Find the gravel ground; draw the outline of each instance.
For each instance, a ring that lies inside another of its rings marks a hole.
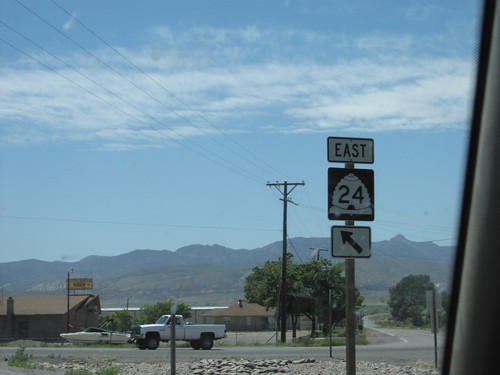
[[[319,361],[312,359],[291,360],[285,359],[262,360],[213,359],[200,361],[193,363],[176,363],[176,375],[198,374],[202,375],[229,374],[247,374],[251,375],[264,374],[272,375],[277,374],[320,375],[329,374],[342,375],[346,374],[346,364],[343,360]],[[63,375],[69,370],[76,370],[85,368],[95,372],[107,366],[119,367],[121,375],[136,375],[140,374],[157,375],[171,374],[170,364],[162,363],[94,363],[83,362],[38,363],[47,370],[33,370],[10,367],[4,360],[0,365],[0,374],[5,375]],[[440,373],[434,369],[405,366],[403,367],[380,363],[357,362],[356,369],[356,375],[380,374],[393,375],[433,375]]]

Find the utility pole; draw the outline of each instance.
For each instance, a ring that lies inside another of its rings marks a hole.
[[[279,302],[280,311],[281,343],[286,343],[287,315],[286,306],[286,297],[287,289],[286,291],[287,269],[287,203],[289,202],[294,203],[287,196],[299,185],[303,186],[306,184],[302,181],[301,183],[290,183],[285,181],[282,183],[277,182],[273,183],[267,183],[266,186],[274,186],[283,196],[282,201],[284,202],[283,217],[283,231],[282,254],[282,262],[280,294],[280,304]],[[288,192],[288,187],[292,188]]]
[[[320,252],[323,251],[327,252],[331,250],[323,248],[315,247],[316,248],[310,247],[309,249],[316,252],[312,255],[314,256],[315,254],[316,258],[316,260],[320,261]]]
[[[71,332],[70,331],[70,274],[73,273],[73,269],[70,269],[67,273],[67,285],[66,283],[67,290],[67,333]]]

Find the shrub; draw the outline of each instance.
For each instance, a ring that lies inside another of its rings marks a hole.
[[[32,355],[29,355],[25,353],[25,347],[21,347],[16,350],[16,353],[9,358],[7,363],[10,366],[22,368],[31,369],[36,368],[36,367],[32,362]]]

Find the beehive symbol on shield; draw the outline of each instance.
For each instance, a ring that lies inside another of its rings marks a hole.
[[[347,220],[370,221],[374,220],[374,205],[373,170],[365,169],[329,168],[328,174],[329,198],[328,215],[330,220]]]

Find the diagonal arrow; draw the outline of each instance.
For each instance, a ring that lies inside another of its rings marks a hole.
[[[363,248],[352,238],[353,232],[350,232],[341,230],[341,235],[343,244],[345,244],[347,243],[353,247],[358,253],[359,254],[361,254],[363,250]]]

